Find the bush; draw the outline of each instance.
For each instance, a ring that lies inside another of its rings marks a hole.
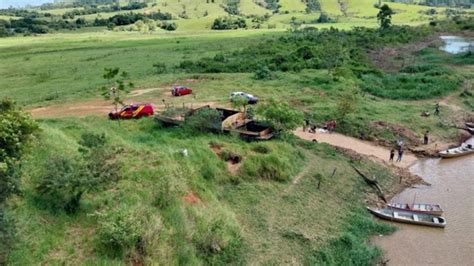
[[[254,79],[261,80],[269,80],[274,78],[274,75],[270,69],[266,66],[261,66],[255,71],[254,78]]]
[[[79,151],[81,154],[80,158],[63,154],[51,154],[40,168],[41,169],[33,179],[33,184],[35,185],[36,197],[37,202],[54,211],[63,210],[70,214],[76,213],[79,209],[80,205],[80,201],[84,193],[91,191],[98,191],[105,188],[107,184],[118,180],[121,175],[121,165],[115,160],[115,150],[107,146],[105,135],[86,133],[81,136]]]
[[[229,30],[234,29],[245,28],[247,27],[245,19],[238,17],[239,18],[231,17],[221,17],[215,19],[212,26],[211,25],[211,29],[216,30]]]
[[[121,257],[126,253],[135,248],[139,245],[142,238],[145,217],[140,213],[128,211],[123,208],[96,213],[95,216],[98,217],[98,226],[96,232],[97,249],[107,255],[113,257]]]
[[[216,131],[220,131],[222,122],[221,117],[221,113],[215,109],[207,108],[203,108],[205,109],[200,109],[192,114],[186,117],[184,124],[184,128],[192,132],[198,131],[203,132]]]

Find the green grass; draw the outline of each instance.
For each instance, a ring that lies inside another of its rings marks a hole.
[[[150,219],[144,224],[142,235],[145,241],[147,253],[142,259],[151,263],[157,260],[167,264],[223,263],[227,262],[268,263],[291,260],[303,262],[319,250],[325,250],[325,244],[351,230],[346,222],[338,223],[333,221],[349,221],[353,215],[371,217],[363,209],[364,183],[349,166],[349,161],[328,146],[308,143],[292,144],[281,141],[273,141],[257,144],[266,148],[254,149],[256,143],[246,143],[232,136],[202,135],[188,135],[180,129],[158,128],[152,119],[117,122],[89,117],[77,119],[45,120],[41,122],[42,131],[25,162],[23,183],[24,195],[10,200],[10,211],[17,220],[16,226],[19,233],[15,247],[9,258],[11,264],[69,263],[86,264],[97,262],[104,264],[126,263],[131,258],[110,256],[98,246],[94,232],[98,229],[98,217],[93,213],[119,208]],[[32,202],[34,190],[29,181],[45,158],[58,153],[76,153],[76,142],[83,132],[106,133],[111,143],[122,148],[119,158],[124,164],[124,178],[104,191],[85,193],[80,212],[75,217],[60,213],[55,214],[40,208]],[[290,180],[280,182],[256,175],[249,176],[246,169],[248,165],[277,154],[280,160],[291,161],[290,168],[277,170],[291,174]],[[241,170],[235,174],[229,173],[225,162],[215,155],[208,145],[212,142],[222,144],[224,149],[240,154],[243,159]],[[382,186],[387,188],[396,184],[398,180],[376,165],[364,161],[362,167],[377,172]],[[164,185],[163,180],[167,180],[170,190],[166,197],[172,197],[169,204],[156,206],[156,195]],[[366,248],[365,239],[375,231],[367,230],[356,235],[361,248]],[[192,190],[201,200],[196,204],[188,203],[183,199]],[[316,181],[313,177],[313,173],[320,173],[325,177],[320,190],[316,190]],[[208,248],[215,240],[223,249],[218,254],[208,253]],[[311,170],[301,174],[298,184],[292,184],[291,179],[308,166]],[[189,149],[189,157],[183,157],[177,152],[182,148]],[[338,173],[332,180],[326,179],[336,166]]]

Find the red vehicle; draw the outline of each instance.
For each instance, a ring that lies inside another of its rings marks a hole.
[[[192,94],[192,89],[184,86],[175,86],[172,90],[171,92],[173,96],[180,96],[190,94]]]
[[[132,104],[130,105],[126,105],[120,110],[116,112],[114,111],[109,113],[109,118],[112,119],[125,119],[138,118],[150,116],[154,114],[154,112],[153,108],[151,104]]]

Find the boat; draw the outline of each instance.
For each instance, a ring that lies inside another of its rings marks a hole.
[[[419,204],[393,203],[389,203],[386,207],[396,210],[407,211],[424,214],[441,215],[443,214],[443,211],[440,205],[434,204]]]
[[[446,225],[446,220],[443,216],[428,214],[424,214],[406,211],[400,211],[390,208],[376,208],[366,207],[370,212],[379,218],[391,221],[420,225],[435,227],[444,228]]]
[[[472,134],[474,135],[474,127],[467,126],[467,131]]]
[[[462,156],[474,153],[474,146],[471,144],[464,144],[459,147],[454,148],[445,150],[439,152],[440,157],[446,158],[450,158]]]

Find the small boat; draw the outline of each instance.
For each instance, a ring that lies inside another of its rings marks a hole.
[[[434,204],[415,204],[395,203],[390,203],[386,205],[388,206],[386,207],[396,210],[407,211],[424,214],[441,215],[443,214],[443,211],[440,205]]]
[[[467,126],[467,131],[468,131],[472,134],[474,135],[474,127]]]
[[[398,211],[394,209],[390,208],[374,208],[366,207],[371,213],[380,218],[386,220],[412,224],[444,228],[446,225],[446,218],[436,215],[428,214],[422,214],[413,212],[403,211]]]
[[[471,144],[467,144],[465,145],[461,145],[460,147],[449,149],[442,151],[439,152],[440,157],[447,158],[457,157],[469,154],[474,153],[474,146]]]

